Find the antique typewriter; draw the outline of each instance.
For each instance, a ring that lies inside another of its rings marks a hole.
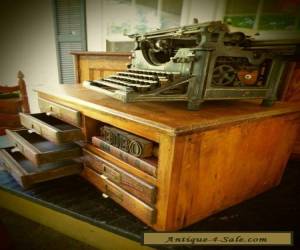
[[[83,86],[126,102],[149,101],[187,101],[189,110],[197,110],[204,100],[261,98],[264,105],[272,105],[276,98],[277,92],[285,65],[286,57],[295,53],[297,46],[294,42],[266,41],[257,41],[241,32],[230,32],[227,25],[219,21],[191,25],[139,34],[130,35],[135,41],[135,47],[132,53],[131,62],[128,66],[128,70],[102,79],[84,82]]]

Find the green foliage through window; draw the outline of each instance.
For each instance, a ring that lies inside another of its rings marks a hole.
[[[230,24],[236,27],[247,28],[253,28],[253,27],[255,20],[256,16],[254,15],[249,16],[251,15],[246,16],[247,15],[243,16],[225,16],[224,20],[229,24]]]
[[[296,30],[300,30],[300,0],[251,0],[247,1],[235,0],[228,0],[225,13],[224,21],[229,23],[234,26],[238,27],[247,28],[256,28],[260,30],[269,30],[273,31],[290,30],[288,31]]]

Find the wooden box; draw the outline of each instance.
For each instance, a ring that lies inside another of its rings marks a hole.
[[[81,52],[75,51],[71,53],[73,55],[75,70],[76,83],[81,83],[85,80],[93,80],[100,79],[107,76],[114,74],[119,71],[123,71],[127,68],[127,64],[130,63],[130,59],[131,53],[109,52],[87,52],[89,51]]]

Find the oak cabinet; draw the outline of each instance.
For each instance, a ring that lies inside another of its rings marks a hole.
[[[132,53],[108,52],[91,52],[85,51],[87,52],[72,52],[75,67],[75,71],[76,83],[81,83],[85,80],[94,80],[98,79],[114,74],[119,71],[123,71],[127,68],[127,64],[130,63],[129,57]]]
[[[178,102],[162,103],[133,103],[126,104],[82,87],[80,84],[62,85],[59,90],[43,89],[37,89],[39,98],[73,110],[77,110],[81,115],[81,129],[84,141],[84,170],[80,174],[102,192],[104,196],[112,199],[154,229],[160,231],[181,229],[208,216],[259,194],[279,184],[288,159],[292,151],[299,124],[300,112],[299,105],[292,103],[277,103],[272,107],[261,107],[256,101],[234,101],[206,102],[200,111],[187,111],[183,103]],[[111,126],[153,142],[158,147],[157,160],[149,163],[156,169],[155,174],[151,174],[128,160],[92,144],[94,136],[99,137],[102,126]]]

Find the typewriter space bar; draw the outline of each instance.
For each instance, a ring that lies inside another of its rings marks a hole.
[[[133,89],[129,87],[124,86],[117,84],[101,80],[93,80],[92,82],[101,85],[98,87],[102,87],[100,86],[102,85],[116,89],[126,91],[126,92],[133,91]]]

